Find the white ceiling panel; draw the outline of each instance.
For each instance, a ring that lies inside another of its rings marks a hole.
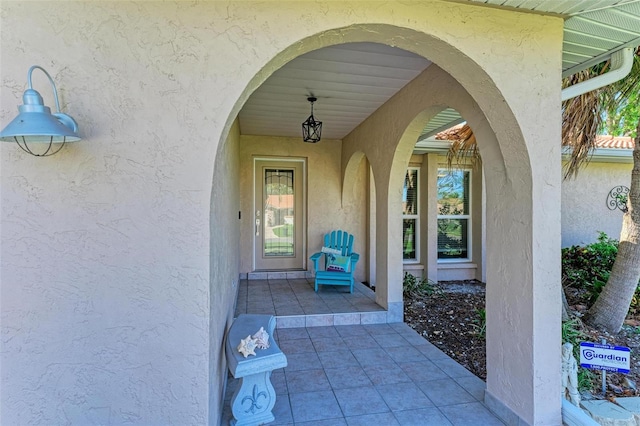
[[[352,43],[316,50],[296,58],[277,71],[259,88],[252,94],[239,115],[241,132],[245,134],[291,136],[301,136],[301,123],[310,115],[310,105],[306,98],[314,94],[318,99],[314,106],[314,117],[323,122],[322,138],[340,139],[345,136],[398,91],[430,65],[429,61],[415,54],[385,45],[370,43]]]

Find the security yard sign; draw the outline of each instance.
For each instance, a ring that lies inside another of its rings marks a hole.
[[[601,344],[586,342],[581,342],[580,347],[580,366],[592,369],[623,373],[627,374],[630,370],[630,349],[627,347],[614,346],[606,344]]]

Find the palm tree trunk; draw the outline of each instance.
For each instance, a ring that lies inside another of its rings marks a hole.
[[[590,310],[587,317],[587,323],[615,334],[619,332],[626,316],[636,288],[640,279],[640,120],[639,119],[633,153],[634,166],[632,170],[631,183],[627,203],[628,211],[624,214],[619,247],[615,262],[609,278],[602,292]]]

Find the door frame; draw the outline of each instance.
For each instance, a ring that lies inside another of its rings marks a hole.
[[[256,257],[257,247],[257,241],[255,229],[256,223],[256,213],[257,209],[256,200],[257,162],[264,162],[285,163],[287,162],[300,163],[302,170],[302,186],[301,184],[302,207],[301,218],[302,216],[301,245],[301,268],[285,269],[281,271],[292,271],[307,270],[307,179],[307,157],[288,157],[252,156],[252,198],[253,196],[252,205],[253,207],[251,216],[252,218],[251,224],[252,228],[252,270],[255,272],[268,271],[270,270],[257,269],[257,261]]]

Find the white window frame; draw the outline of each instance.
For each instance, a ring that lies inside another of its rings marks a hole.
[[[468,214],[458,215],[443,215],[437,214],[436,224],[439,219],[467,219],[467,258],[443,259],[438,258],[438,242],[436,238],[436,253],[437,263],[466,263],[471,262],[473,258],[472,251],[472,238],[473,234],[472,229],[472,215],[473,207],[472,186],[473,174],[471,168],[460,168],[459,171],[467,172],[469,174],[468,191],[469,206],[468,207]],[[449,170],[445,167],[440,167],[437,169],[438,177],[441,171],[449,173]],[[438,192],[438,179],[436,179],[436,195]]]
[[[408,167],[405,172],[405,179],[403,179],[403,192],[402,196],[404,201],[404,193],[405,187],[404,183],[406,180],[406,174],[413,171],[416,171],[416,214],[410,215],[405,215],[403,210],[402,218],[403,224],[405,219],[410,219],[415,220],[414,237],[414,241],[415,259],[404,259],[404,246],[403,249],[403,264],[415,264],[420,263],[420,211],[421,207],[420,198],[420,167]],[[404,241],[404,230],[403,232],[403,243]]]

